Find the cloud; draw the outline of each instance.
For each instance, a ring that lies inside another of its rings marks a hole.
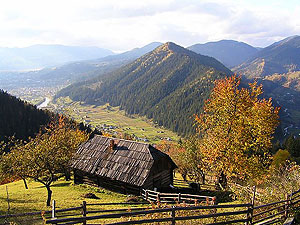
[[[153,41],[172,41],[185,46],[223,39],[233,39],[246,42],[258,46],[265,46],[284,37],[300,33],[300,8],[297,4],[297,1],[291,0],[289,4],[282,0],[273,4],[268,0],[263,1],[257,0],[248,1],[220,0],[189,0],[185,1],[179,0],[109,0],[90,0],[86,1],[78,0],[47,0],[43,1],[37,0],[11,0],[1,4],[0,12],[0,42],[2,46],[26,46],[39,43],[50,44],[83,45],[93,45],[119,51],[123,51],[147,44]]]

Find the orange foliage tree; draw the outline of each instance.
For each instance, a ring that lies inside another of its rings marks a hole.
[[[72,124],[64,117],[60,116],[59,120],[51,123],[46,130],[46,132],[41,132],[34,138],[30,139],[28,143],[20,143],[12,148],[10,152],[2,156],[0,162],[0,168],[9,168],[9,175],[22,178],[23,179],[30,178],[44,185],[47,190],[47,206],[50,206],[50,204],[52,193],[51,186],[54,181],[59,177],[60,173],[69,173],[70,168],[69,168],[71,160],[75,155],[76,150],[80,144],[88,139],[88,137],[86,133],[77,129],[76,125]]]
[[[262,85],[258,85],[257,82],[249,83],[249,88],[239,88],[241,78],[235,75],[231,77],[216,81],[209,99],[205,102],[204,111],[200,115],[196,115],[195,119],[198,133],[201,139],[200,146],[200,150],[202,154],[208,170],[212,171],[219,179],[219,184],[223,187],[227,185],[227,179],[231,178],[235,180],[244,180],[255,177],[260,179],[270,162],[270,158],[268,152],[271,147],[272,136],[278,124],[278,118],[279,108],[273,107],[271,99],[258,98],[263,93],[262,89]]]
[[[191,136],[183,140],[179,143],[174,143],[163,141],[158,145],[156,147],[164,152],[169,155],[178,167],[177,171],[181,174],[184,180],[187,181],[187,175],[191,180],[203,183],[205,183],[204,163],[202,160],[202,156],[199,150],[199,140],[196,136]]]

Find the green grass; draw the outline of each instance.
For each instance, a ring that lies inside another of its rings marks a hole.
[[[29,190],[24,189],[23,181],[19,181],[0,186],[0,214],[5,215],[7,211],[7,201],[6,186],[9,192],[10,208],[10,214],[46,210],[51,210],[51,207],[46,207],[46,199],[47,193],[45,188],[39,183],[33,181],[29,181]],[[59,180],[52,185],[53,197],[56,201],[57,209],[67,208],[80,206],[84,200],[88,203],[122,202],[125,202],[127,197],[128,196],[116,193],[100,188],[93,187],[85,185],[73,185],[71,181],[67,181]],[[16,224],[43,224],[42,216],[38,215],[36,216],[19,217],[14,219],[9,219],[9,222],[13,222]],[[124,205],[110,206],[91,206],[87,205],[87,211],[92,210],[124,208],[127,209],[135,207],[148,207],[144,205],[128,206]],[[145,217],[138,217],[134,218],[121,218],[92,221],[94,223],[110,223],[120,221],[126,221],[129,219],[145,219]],[[83,195],[90,192],[95,194],[100,199],[87,199],[83,197]],[[146,218],[159,218],[169,216],[169,214],[165,215],[161,213],[150,215]],[[205,224],[206,220],[192,220],[190,224]],[[182,212],[177,215],[185,216],[196,213],[191,211],[187,213]],[[223,212],[232,210],[234,209],[221,209],[217,212]],[[77,211],[67,212],[67,213],[74,213],[81,214],[81,210]],[[177,224],[185,224],[189,221],[181,221]],[[95,215],[99,215],[100,213],[95,214],[87,214],[90,216]],[[210,212],[204,209],[203,213],[208,213]],[[0,219],[0,225],[5,221]],[[57,213],[58,216],[63,214]],[[47,214],[48,218],[51,215]],[[220,221],[225,219],[220,218]]]
[[[9,198],[10,209],[9,213],[11,214],[29,212],[47,210],[51,210],[52,208],[46,206],[47,191],[42,184],[32,181],[28,181],[29,189],[26,190],[22,181],[15,182],[0,186],[0,215],[5,215],[8,209],[6,187],[7,187]],[[52,199],[56,199],[56,205],[58,209],[63,208],[67,208],[80,206],[84,200],[89,203],[120,202],[125,202],[127,197],[128,196],[108,191],[104,189],[83,185],[75,185],[70,181],[65,181],[61,180],[54,183],[51,188],[53,192]],[[41,224],[42,221],[41,216],[35,216],[40,219],[35,222],[31,221],[32,217],[25,217],[14,219],[9,219],[19,224]],[[87,199],[82,196],[87,193],[93,193],[100,199]],[[88,206],[88,210],[95,210],[100,208],[102,206]],[[111,208],[114,206],[106,206],[103,208]],[[117,206],[119,209],[125,206]],[[0,225],[3,221],[0,218]],[[80,211],[76,212],[80,214]]]
[[[130,135],[134,135],[140,138],[148,139],[150,143],[157,143],[164,139],[170,138],[175,141],[179,140],[179,136],[173,132],[163,128],[156,125],[150,120],[146,118],[137,115],[133,115],[127,116],[124,110],[120,110],[119,107],[112,107],[107,104],[105,105],[99,106],[83,104],[79,102],[74,102],[68,98],[59,98],[55,104],[50,105],[50,107],[62,109],[64,113],[70,116],[79,122],[87,122],[95,127],[105,124],[108,126],[118,127],[110,132],[115,133],[122,134],[126,133]]]

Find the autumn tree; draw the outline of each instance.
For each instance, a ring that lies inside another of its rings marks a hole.
[[[173,143],[162,141],[157,147],[161,150],[168,154],[176,164],[178,167],[178,171],[182,176],[185,181],[187,180],[187,176],[191,179],[200,183],[205,183],[205,175],[204,170],[205,166],[202,157],[201,153],[199,150],[199,140],[196,136],[192,136],[180,141],[180,143]]]
[[[52,194],[51,185],[57,178],[59,173],[65,173],[69,169],[70,161],[74,156],[79,144],[88,139],[86,133],[76,128],[61,116],[58,122],[54,122],[50,124],[45,132],[40,132],[35,138],[31,138],[29,142],[22,145],[18,145],[13,148],[10,153],[7,154],[7,160],[13,159],[14,163],[12,166],[11,173],[16,176],[30,178],[34,179],[34,180],[43,184],[47,190],[48,195],[47,200],[47,206],[50,206],[51,198]]]
[[[29,189],[26,181],[27,175],[27,166],[25,162],[23,161],[26,159],[23,155],[27,152],[23,150],[24,144],[24,142],[13,137],[11,137],[8,144],[5,144],[5,149],[7,145],[12,145],[9,147],[14,149],[15,150],[9,153],[4,151],[0,158],[0,174],[1,180],[11,180],[22,179],[24,183],[25,189]]]
[[[226,186],[228,177],[239,181],[254,177],[259,178],[270,162],[268,152],[272,145],[272,136],[278,124],[278,117],[279,108],[274,108],[271,99],[263,99],[258,97],[263,93],[262,89],[262,85],[258,85],[257,82],[249,83],[249,88],[240,88],[241,78],[235,75],[228,78],[217,80],[209,98],[205,103],[204,110],[201,114],[196,116],[195,119],[198,133],[201,139],[200,148],[204,160],[209,167],[219,179],[218,180],[221,186]]]

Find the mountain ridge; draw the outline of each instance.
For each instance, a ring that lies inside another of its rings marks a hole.
[[[242,64],[234,68],[234,72],[244,75],[249,78],[263,77],[277,73],[281,74],[300,70],[300,36],[295,35],[284,39],[278,42],[276,42],[256,53],[253,57]]]
[[[202,44],[195,44],[191,46],[188,47],[188,49],[193,51],[199,54],[210,56],[215,58],[221,62],[226,66],[230,68],[234,67],[240,64],[248,59],[252,56],[257,52],[259,51],[258,49],[250,45],[243,42],[239,42],[234,40],[219,40],[221,41],[209,42]]]
[[[87,81],[72,85],[62,90],[56,97],[65,96],[70,96],[73,100],[82,101],[93,104],[103,104],[108,102],[113,106],[119,106],[129,114],[138,114],[153,118],[156,123],[183,134],[190,133],[193,129],[191,116],[195,113],[200,112],[204,101],[210,91],[215,79],[232,74],[232,72],[217,60],[211,57],[200,55],[171,42],[167,42],[129,64],[103,77]]]
[[[10,89],[17,88],[16,82],[17,83],[24,87],[48,86],[63,85],[70,83],[93,78],[99,75],[107,73],[127,64],[146,53],[152,50],[162,43],[154,42],[140,48],[136,48],[132,50],[122,53],[104,57],[99,59],[87,60],[69,63],[60,66],[47,68],[37,71],[31,71],[19,73],[17,72],[0,72],[0,88],[7,90]]]

